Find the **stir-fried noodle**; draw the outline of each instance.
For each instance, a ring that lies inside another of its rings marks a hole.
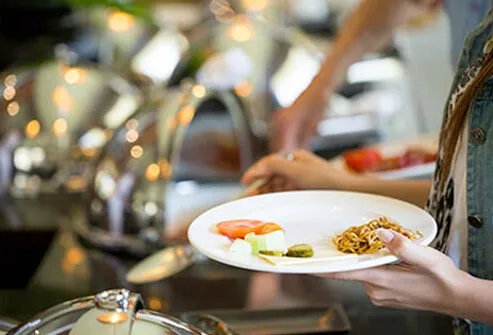
[[[333,236],[333,242],[339,251],[347,253],[367,254],[376,252],[384,247],[384,245],[377,236],[376,230],[380,228],[386,229],[390,229],[405,236],[410,239],[413,240],[423,237],[419,231],[413,232],[404,228],[386,217],[381,217],[360,226],[355,227],[351,227],[340,234]]]

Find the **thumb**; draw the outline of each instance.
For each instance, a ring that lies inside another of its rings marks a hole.
[[[406,237],[392,230],[386,229],[378,229],[377,234],[379,238],[389,250],[399,258],[399,259],[408,264],[424,268],[429,268],[433,264],[434,256],[428,249],[415,243]]]

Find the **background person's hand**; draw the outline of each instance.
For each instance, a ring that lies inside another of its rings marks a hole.
[[[307,151],[300,150],[293,152],[294,160],[288,160],[278,154],[272,154],[260,160],[247,170],[242,179],[242,182],[247,185],[258,179],[265,178],[272,178],[276,180],[283,180],[283,187],[286,189],[345,189],[347,182],[353,178],[352,174],[334,167],[327,161]]]
[[[289,107],[280,109],[275,112],[271,120],[270,143],[270,148],[272,152],[284,150],[307,149],[313,137],[317,132],[318,124],[323,120],[325,112],[326,104],[320,93],[306,91]]]
[[[465,272],[459,270],[447,256],[432,248],[418,245],[405,237],[390,230],[378,230],[379,237],[389,250],[399,257],[402,263],[398,265],[390,265],[369,269],[323,275],[323,277],[344,280],[358,281],[362,283],[370,299],[375,306],[433,311],[453,315],[457,313],[454,309],[457,299],[461,299],[461,292],[471,276]]]

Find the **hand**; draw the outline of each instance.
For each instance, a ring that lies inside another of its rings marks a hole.
[[[461,271],[455,267],[450,258],[432,248],[420,246],[401,235],[390,230],[378,230],[379,237],[389,250],[399,257],[402,263],[398,265],[389,265],[371,269],[323,275],[323,277],[341,280],[349,280],[358,281],[362,283],[370,299],[376,306],[422,310],[427,310],[452,315],[458,315],[459,311],[454,309],[460,299],[465,286],[472,278],[465,272]]]
[[[322,93],[314,88],[303,92],[301,96],[290,107],[277,110],[274,114],[272,120],[272,128],[270,134],[270,146],[272,152],[284,150],[307,149],[314,134],[316,134],[319,122],[324,118],[326,103]]]
[[[335,168],[327,161],[307,151],[293,151],[294,160],[288,160],[279,155],[275,154],[265,157],[252,166],[243,176],[242,182],[247,185],[260,178],[272,178],[276,184],[282,186],[281,190],[298,189],[346,189],[347,185],[354,175],[345,171]]]

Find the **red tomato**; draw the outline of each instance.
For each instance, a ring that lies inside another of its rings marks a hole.
[[[248,233],[254,233],[260,235],[269,233],[278,230],[282,230],[282,228],[275,223],[256,220],[242,219],[237,220],[233,220],[220,222],[216,226],[219,232],[219,233],[232,239],[240,238],[244,238]]]
[[[360,173],[372,171],[376,170],[382,161],[382,157],[380,153],[377,149],[359,149],[346,152],[343,157],[348,168],[356,172]]]
[[[259,228],[255,233],[258,235],[262,235],[270,233],[275,231],[282,230],[284,230],[280,226],[274,223],[270,222],[266,222],[265,224],[260,226]]]

